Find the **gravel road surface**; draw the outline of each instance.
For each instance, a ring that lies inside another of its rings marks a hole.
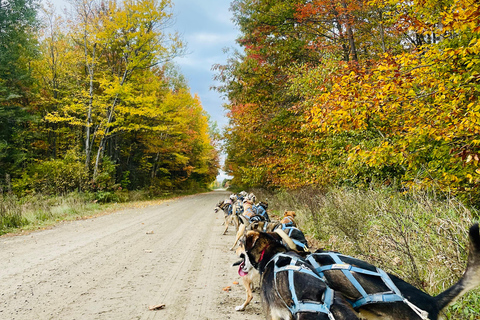
[[[227,235],[222,235],[223,212],[214,213],[215,203],[228,197],[228,193],[216,191],[198,195],[184,197],[159,204],[127,209],[90,219],[62,223],[53,228],[23,235],[0,238],[0,319],[24,319],[28,320],[47,319],[127,319],[213,319],[254,320],[263,319],[259,294],[254,292],[254,299],[244,312],[236,312],[234,307],[243,303],[245,292],[236,268],[231,266],[238,258],[229,248],[234,240],[234,227],[230,228]],[[148,307],[162,304],[166,305],[163,309],[152,311]],[[230,287],[231,291],[223,291],[225,287]]]

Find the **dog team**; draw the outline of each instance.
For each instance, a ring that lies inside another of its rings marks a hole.
[[[480,234],[478,222],[469,228],[469,252],[466,270],[458,282],[437,296],[431,296],[399,278],[361,260],[335,252],[319,250],[311,253],[304,234],[298,227],[295,220],[296,215],[294,211],[285,211],[282,219],[278,221],[270,221],[267,211],[268,205],[267,201],[256,203],[256,198],[254,194],[243,191],[217,203],[215,212],[223,211],[225,228],[223,235],[227,232],[230,225],[234,225],[236,232],[235,240],[230,250],[234,250],[237,245],[236,253],[241,259],[235,264],[242,279],[246,292],[246,299],[242,305],[236,307],[236,311],[244,311],[253,297],[254,283],[259,283],[259,289],[266,320],[323,320],[353,320],[357,319],[374,320],[430,320],[443,319],[442,310],[469,291],[480,286]]]

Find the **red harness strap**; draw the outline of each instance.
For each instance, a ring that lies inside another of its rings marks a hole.
[[[258,262],[259,263],[262,261],[266,250],[267,250],[270,245],[269,245],[263,249],[261,253],[260,258]]]

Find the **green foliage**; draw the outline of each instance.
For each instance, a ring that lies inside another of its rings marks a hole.
[[[110,158],[106,157],[102,160],[102,165],[96,177],[92,180],[93,186],[93,190],[98,191],[107,192],[116,190],[119,188],[119,184],[116,183],[115,174],[116,170],[116,166]]]
[[[78,191],[87,189],[88,175],[84,165],[79,160],[79,156],[72,150],[62,159],[53,160],[41,162],[33,165],[28,168],[21,178],[13,180],[13,188],[16,193],[21,195],[41,193],[50,195],[57,194],[65,194],[74,191]]]
[[[317,185],[321,187],[344,186],[367,188],[373,180],[403,189],[438,190],[446,195],[453,194],[471,205],[479,205],[480,183],[479,101],[480,47],[478,23],[480,12],[478,3],[464,0],[445,3],[425,2],[372,1],[364,3],[349,1],[337,2],[318,0],[304,2],[292,0],[282,2],[238,0],[232,3],[234,18],[242,33],[237,41],[243,46],[243,53],[235,52],[225,65],[215,67],[222,85],[217,88],[231,101],[226,106],[230,122],[224,133],[226,154],[225,171],[232,175],[234,184],[245,187],[292,188]]]
[[[0,236],[3,230],[8,230],[12,228],[18,228],[28,224],[28,221],[23,217],[22,213],[17,204],[15,197],[6,195],[2,195],[0,198]]]
[[[34,57],[36,53],[36,42],[35,33],[38,26],[37,16],[38,2],[35,0],[11,0],[9,1],[2,1],[0,8],[0,93],[0,103],[9,102],[26,102],[21,100],[27,97],[31,81],[29,63]]]
[[[480,290],[477,289],[470,292],[465,295],[465,297],[455,302],[451,307],[447,308],[445,312],[447,319],[455,319],[476,320],[480,312]]]
[[[123,172],[123,177],[120,183],[122,188],[127,189],[131,182],[129,178],[130,174],[130,171],[127,171]]]
[[[28,132],[29,122],[33,120],[33,117],[24,109],[18,106],[5,104],[4,106],[0,105],[0,180],[1,182],[6,174],[16,174],[28,158],[33,155],[26,148],[31,140],[31,133]],[[0,187],[3,185],[0,181]]]
[[[218,157],[214,140],[218,138],[217,133],[208,129],[208,118],[203,110],[199,98],[190,94],[188,85],[176,66],[168,61],[183,53],[184,45],[178,35],[165,32],[172,20],[172,4],[171,0],[99,1],[73,1],[69,20],[57,15],[52,5],[48,4],[42,11],[42,27],[38,31],[37,4],[34,0],[12,0],[0,5],[0,58],[0,191],[13,189],[17,195],[38,194],[63,194],[76,190],[98,192],[98,201],[122,201],[126,198],[118,189],[157,189],[171,190],[200,185],[206,186],[215,179],[218,168]]]

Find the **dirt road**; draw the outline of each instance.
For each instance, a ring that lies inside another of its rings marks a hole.
[[[0,319],[24,319],[28,320],[45,319],[198,319],[262,319],[260,297],[256,293],[252,302],[245,312],[235,312],[235,307],[243,302],[244,290],[236,268],[230,266],[238,259],[234,253],[228,250],[234,239],[233,227],[223,236],[223,214],[213,212],[215,204],[229,195],[224,192],[212,192],[168,201],[159,205],[124,210],[91,219],[64,223],[54,228],[25,235],[0,238]],[[148,306],[166,304],[163,310],[149,311]],[[222,291],[230,285],[231,291]],[[241,282],[235,286],[234,281]]]

